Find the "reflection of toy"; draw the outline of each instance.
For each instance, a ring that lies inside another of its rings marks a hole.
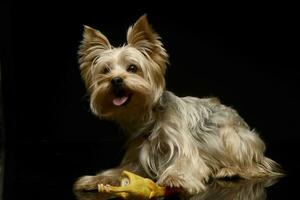
[[[142,199],[146,200],[151,199],[158,199],[156,198],[167,196],[175,193],[178,192],[178,188],[174,188],[162,187],[159,186],[151,180],[147,178],[144,178],[132,173],[124,170],[121,176],[121,186],[119,187],[108,185],[99,184],[98,187],[98,191],[101,193],[111,194],[114,197],[120,197],[124,199]]]

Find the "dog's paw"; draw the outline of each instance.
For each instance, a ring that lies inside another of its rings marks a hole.
[[[112,199],[111,195],[97,192],[83,191],[74,191],[74,195],[75,195],[77,200],[105,200]]]
[[[202,182],[198,180],[196,181],[193,179],[188,179],[190,178],[183,176],[185,175],[180,176],[174,175],[168,174],[170,175],[165,175],[160,178],[157,183],[162,186],[173,187],[177,188],[183,192],[181,193],[183,193],[187,195],[193,195],[201,192],[205,190],[205,186]]]
[[[73,186],[74,191],[97,191],[98,189],[98,184],[102,184],[105,185],[107,184],[115,186],[119,186],[119,180],[113,177],[109,176],[104,176],[98,175],[96,176],[84,176],[80,178],[75,182],[74,187]]]
[[[164,186],[172,187],[181,188],[183,185],[184,181],[180,178],[176,176],[171,175],[167,175],[165,176],[160,178],[158,182],[159,185]]]

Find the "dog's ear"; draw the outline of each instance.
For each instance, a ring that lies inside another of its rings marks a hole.
[[[162,44],[160,36],[155,32],[153,30],[151,26],[148,22],[146,15],[143,15],[137,20],[133,26],[129,27],[127,34],[127,39],[128,45],[133,47],[137,49],[141,52],[152,62],[151,66],[151,70],[149,70],[149,74],[148,78],[152,87],[155,91],[154,102],[157,102],[165,89],[165,81],[164,76],[168,62],[168,55]]]
[[[159,35],[155,32],[153,30],[151,26],[148,22],[146,14],[145,14],[139,18],[135,23],[133,26],[129,27],[127,34],[127,41],[130,46],[132,46],[136,48],[143,53],[143,54],[152,59],[161,66],[165,66],[168,61],[168,56],[166,52],[160,39],[161,39]]]
[[[99,57],[103,51],[110,49],[111,49],[111,47],[110,43],[106,37],[99,31],[88,26],[84,26],[83,39],[80,46],[79,47],[78,56],[79,54],[79,61],[81,72],[82,77],[85,82],[87,89],[91,84],[92,80],[91,79],[91,73],[90,68],[97,57]]]

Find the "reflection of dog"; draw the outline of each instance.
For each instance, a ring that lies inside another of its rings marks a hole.
[[[85,26],[84,37],[79,52],[80,58],[79,62],[83,79],[90,94],[90,104],[92,112],[102,118],[117,122],[128,136],[129,140],[128,151],[119,167],[102,172],[95,176],[83,176],[74,185],[75,190],[95,190],[98,183],[118,185],[118,178],[124,169],[146,177],[156,180],[158,184],[164,186],[179,187],[189,195],[193,195],[204,190],[206,181],[211,177],[216,178],[238,176],[244,178],[274,176],[279,174],[276,163],[270,159],[264,156],[265,145],[256,133],[250,130],[248,126],[235,110],[223,105],[215,98],[207,98],[201,99],[193,97],[180,98],[165,89],[165,81],[164,77],[168,60],[168,56],[157,33],[153,31],[144,14],[134,25],[128,29],[127,38],[127,45],[120,47],[113,47],[105,36],[98,30]]]

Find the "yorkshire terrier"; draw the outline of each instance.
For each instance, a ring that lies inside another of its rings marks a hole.
[[[98,183],[115,185],[119,185],[119,178],[122,171],[127,170],[156,181],[158,185],[180,188],[184,195],[193,196],[204,191],[210,179],[220,179],[228,177],[238,177],[248,179],[255,177],[259,178],[281,176],[280,166],[272,160],[264,156],[265,144],[255,131],[251,130],[247,124],[238,114],[235,110],[224,105],[216,98],[179,97],[167,90],[164,77],[168,63],[168,55],[162,44],[160,36],[153,30],[147,19],[146,15],[142,15],[127,31],[127,44],[120,47],[113,47],[105,36],[99,31],[88,26],[84,27],[83,39],[78,51],[81,74],[90,97],[90,107],[93,113],[101,118],[117,122],[128,137],[128,148],[120,165],[116,168],[105,170],[94,176],[84,176],[78,179],[74,185],[74,191],[88,191],[97,189]]]

